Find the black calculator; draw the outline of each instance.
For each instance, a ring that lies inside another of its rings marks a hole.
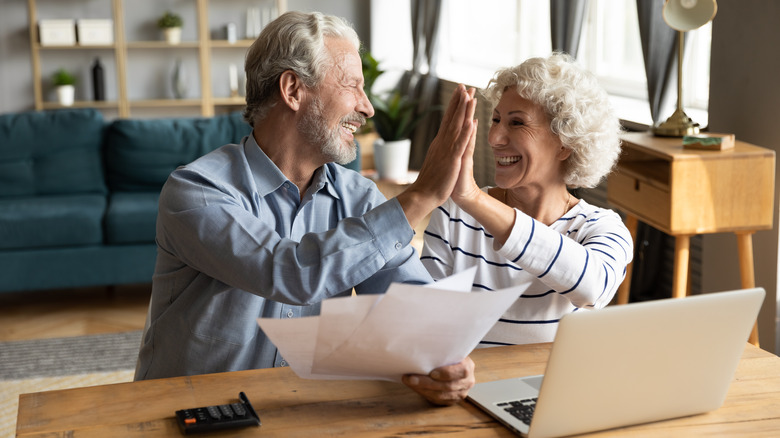
[[[202,433],[211,431],[262,425],[260,419],[244,392],[239,392],[239,402],[227,404],[186,409],[176,411],[176,417],[180,428],[184,434]]]

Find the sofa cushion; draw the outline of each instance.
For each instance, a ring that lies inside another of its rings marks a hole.
[[[146,243],[155,243],[156,222],[159,198],[159,192],[112,192],[109,197],[109,203],[105,221],[105,227],[106,243],[111,244]]]
[[[107,180],[112,191],[159,191],[169,175],[176,167],[189,163],[199,157],[227,143],[239,143],[242,137],[251,132],[251,127],[242,120],[239,112],[207,118],[135,119],[123,119],[112,122],[108,127],[106,147]]]
[[[65,110],[15,113],[0,115],[0,197],[80,193],[106,193],[101,154],[101,149],[105,125],[101,113],[93,109]]]
[[[57,195],[0,199],[0,249],[23,249],[102,244],[102,221],[106,205],[105,195],[95,194],[81,194],[79,195]]]

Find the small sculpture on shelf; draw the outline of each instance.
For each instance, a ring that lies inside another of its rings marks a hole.
[[[173,94],[176,99],[183,99],[187,97],[188,91],[188,86],[186,74],[182,64],[182,60],[179,58],[174,59],[174,65],[171,80],[172,90]]]
[[[158,19],[157,24],[162,31],[166,40],[169,44],[179,44],[181,41],[181,32],[183,24],[183,20],[179,15],[175,14],[170,11],[166,11],[164,15]]]
[[[72,106],[74,102],[75,86],[76,79],[74,75],[62,68],[61,68],[55,72],[52,78],[52,81],[56,91],[59,104],[63,106]]]

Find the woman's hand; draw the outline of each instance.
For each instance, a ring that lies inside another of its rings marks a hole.
[[[473,168],[474,162],[473,157],[475,149],[477,128],[478,128],[478,120],[475,120],[475,126],[472,132],[472,135],[464,152],[461,162],[460,172],[451,196],[454,202],[463,207],[469,203],[476,201],[478,197],[484,194],[476,182],[473,175]]]

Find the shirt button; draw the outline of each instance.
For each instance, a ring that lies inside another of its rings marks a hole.
[[[286,361],[285,360],[281,360],[280,362],[280,366],[282,367],[286,367],[288,365]]]
[[[288,309],[287,316],[289,318],[293,318],[294,314],[293,310],[291,308],[289,311]]]
[[[395,244],[395,248],[396,250],[400,250],[404,247],[403,246],[400,242],[396,242]]]

